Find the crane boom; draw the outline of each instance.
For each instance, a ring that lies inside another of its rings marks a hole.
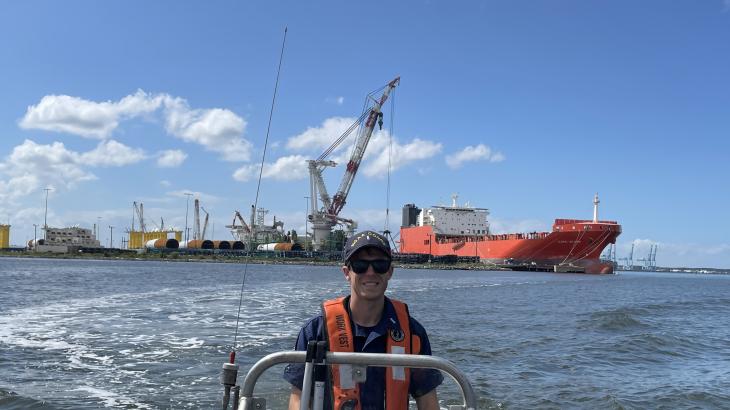
[[[369,112],[365,125],[360,131],[357,138],[356,144],[349,161],[346,166],[346,170],[337,192],[333,198],[332,204],[327,208],[327,212],[331,215],[337,216],[344,206],[355,177],[374,129],[376,123],[379,122],[382,128],[382,113],[381,109],[391,92],[399,83],[401,77],[397,77],[388,84],[379,100],[377,100]]]
[[[146,230],[143,213],[143,203],[139,203],[139,207],[136,202],[137,201],[133,202],[134,208],[138,217],[140,225],[140,229],[143,234]]]
[[[201,239],[200,232],[200,202],[198,198],[195,198],[194,203],[194,215],[193,234],[193,238],[194,240]]]
[[[311,214],[308,215],[308,220],[312,222],[312,242],[314,250],[319,250],[323,248],[333,226],[337,224],[345,224],[349,230],[354,230],[357,226],[356,222],[350,219],[340,217],[339,214],[343,208],[370,139],[377,122],[382,129],[382,107],[395,87],[400,83],[400,77],[396,77],[385,86],[369,94],[366,98],[373,103],[367,106],[358,119],[323,152],[317,160],[309,160]],[[338,190],[332,199],[329,195],[322,176],[323,170],[329,166],[336,167],[336,162],[325,159],[356,129],[358,129],[355,145],[348,162]],[[377,99],[372,95],[384,89],[382,96]]]
[[[250,228],[246,223],[239,211],[236,210],[234,216],[233,222],[231,226],[234,227],[236,226],[236,220],[237,218],[240,222],[242,227],[246,232],[251,232]]]
[[[205,214],[205,218],[201,234],[200,238],[198,239],[203,240],[204,240],[208,224],[209,217],[209,213],[202,207],[201,208],[202,210]]]
[[[309,160],[308,165],[311,177],[310,180],[310,189],[313,194],[312,196],[313,206],[313,210],[317,210],[316,201],[317,196],[319,196],[323,205],[323,209],[329,209],[331,205],[331,199],[328,193],[322,176],[322,172],[324,168],[329,166],[333,167],[337,165],[334,161],[322,160]]]

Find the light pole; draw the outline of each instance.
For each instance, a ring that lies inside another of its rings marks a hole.
[[[307,242],[308,222],[308,208],[310,196],[303,196],[306,200],[306,205],[305,220],[305,224],[304,243],[305,247],[304,245],[305,250],[307,250]]]
[[[48,194],[51,189],[52,188],[44,188],[46,194],[45,197],[45,204],[44,223],[44,241],[46,240],[47,224],[47,218],[48,198]]]
[[[109,247],[110,249],[113,248],[113,226],[109,226],[110,232],[110,243]]]
[[[186,209],[185,228],[185,240],[187,243],[188,239],[188,218],[189,206],[189,202],[190,196],[194,195],[191,193],[187,193],[187,192],[183,194],[187,196],[186,205]]]

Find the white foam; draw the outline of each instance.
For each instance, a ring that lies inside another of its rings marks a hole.
[[[89,393],[92,397],[100,399],[106,407],[131,406],[142,409],[147,409],[151,408],[150,406],[139,402],[134,399],[126,397],[108,390],[100,389],[95,387],[84,385],[76,388],[75,391],[81,391]]]

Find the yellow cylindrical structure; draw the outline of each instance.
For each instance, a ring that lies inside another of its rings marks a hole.
[[[10,225],[0,225],[0,249],[2,249],[9,248],[10,240]]]
[[[179,243],[182,237],[182,231],[150,231],[146,232],[136,231],[129,231],[129,242],[128,249],[143,249],[148,241],[155,239],[167,239],[170,233],[174,233],[175,240]]]

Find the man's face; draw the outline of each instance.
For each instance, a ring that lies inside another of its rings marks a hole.
[[[378,300],[383,296],[387,288],[387,284],[393,273],[392,263],[387,272],[382,274],[376,273],[371,264],[364,273],[357,273],[347,265],[343,267],[343,271],[351,287],[351,294],[366,300]],[[380,260],[389,260],[388,256],[378,249],[367,247],[358,251],[351,257],[350,262],[357,260],[367,261]]]

